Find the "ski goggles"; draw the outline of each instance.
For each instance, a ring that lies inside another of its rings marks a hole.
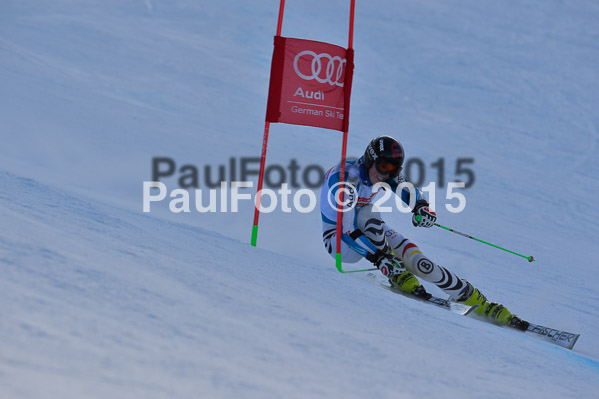
[[[384,160],[377,163],[375,163],[376,170],[383,175],[387,175],[387,174],[392,178],[397,176],[401,170],[402,168],[395,163],[393,163],[389,162]]]

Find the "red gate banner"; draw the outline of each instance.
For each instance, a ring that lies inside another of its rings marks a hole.
[[[266,121],[319,127],[342,131],[348,130],[349,108],[353,70],[353,50],[322,42],[276,36],[271,68],[271,75],[266,117]]]

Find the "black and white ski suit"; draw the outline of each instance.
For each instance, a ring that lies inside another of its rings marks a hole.
[[[446,268],[435,263],[423,254],[419,247],[404,236],[387,225],[375,203],[380,197],[377,186],[371,183],[361,157],[359,160],[346,162],[345,169],[344,201],[342,222],[341,253],[342,262],[354,263],[363,258],[373,261],[374,254],[379,250],[386,252],[390,250],[402,260],[406,269],[422,279],[434,284],[454,299],[458,299],[467,290],[467,284]],[[325,175],[321,193],[320,203],[323,226],[323,240],[326,250],[335,258],[336,251],[337,190],[339,186],[340,163],[329,170]],[[385,182],[390,190],[401,198],[404,203],[412,205],[425,197],[419,189],[402,184],[407,182],[401,173],[397,178],[389,179]],[[388,206],[387,201],[381,206]]]

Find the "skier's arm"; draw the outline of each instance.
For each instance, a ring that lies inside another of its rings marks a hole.
[[[406,180],[404,176],[401,173],[397,178],[392,181],[390,185],[396,195],[398,195],[406,205],[416,207],[416,203],[417,204],[422,201],[426,201],[424,195],[420,189],[411,183]]]
[[[434,211],[429,208],[429,204],[421,190],[406,180],[403,175],[400,174],[396,180],[397,184],[393,188],[397,196],[399,195],[403,202],[410,206],[412,201],[413,207],[413,213],[412,222],[415,227],[432,227],[436,220],[436,215]],[[397,189],[401,187],[401,190],[398,194]],[[403,183],[409,183],[407,184],[401,184]]]

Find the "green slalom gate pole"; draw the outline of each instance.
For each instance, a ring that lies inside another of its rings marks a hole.
[[[336,264],[337,270],[341,273],[348,273],[365,272],[369,271],[378,270],[377,268],[371,268],[355,270],[343,270],[342,265],[341,254],[337,252],[336,257]]]
[[[499,249],[513,254],[524,258],[528,260],[528,262],[532,262],[535,260],[533,256],[526,256],[499,246],[469,235],[453,229],[436,223],[434,225],[441,228],[460,235],[474,240],[485,244]],[[420,221],[421,220],[421,216],[417,215],[415,220]]]

